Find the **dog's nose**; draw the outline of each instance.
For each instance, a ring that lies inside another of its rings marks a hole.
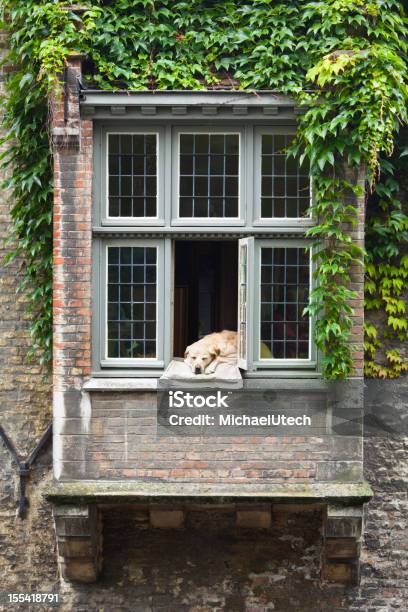
[[[201,372],[201,371],[200,367],[196,366],[198,367],[195,367],[195,374],[200,374]]]

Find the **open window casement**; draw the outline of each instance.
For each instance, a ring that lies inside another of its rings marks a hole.
[[[252,362],[253,348],[252,344],[253,334],[251,331],[253,316],[253,298],[254,294],[253,287],[254,251],[254,237],[247,237],[238,240],[238,365],[241,369],[248,370],[252,369]]]

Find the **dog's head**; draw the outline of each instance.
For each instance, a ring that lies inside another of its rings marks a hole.
[[[220,350],[214,346],[207,346],[200,342],[196,342],[186,348],[184,355],[184,361],[190,368],[194,374],[203,374],[210,363],[220,354]]]

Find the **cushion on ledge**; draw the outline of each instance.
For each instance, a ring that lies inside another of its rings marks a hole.
[[[184,387],[186,386],[217,387],[231,387],[242,388],[242,379],[240,371],[235,360],[230,363],[220,363],[217,367],[215,372],[211,374],[194,374],[184,361],[180,359],[173,359],[166,369],[160,380],[168,384],[177,384]]]

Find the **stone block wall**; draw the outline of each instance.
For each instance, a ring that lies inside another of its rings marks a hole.
[[[9,266],[4,266],[4,258],[10,247],[3,242],[11,233],[10,210],[13,203],[9,194],[1,187],[0,194],[0,424],[21,458],[26,457],[33,449],[52,419],[51,385],[43,379],[45,373],[37,363],[27,363],[26,354],[30,344],[28,325],[29,320],[25,313],[26,303],[24,293],[16,293],[22,260],[16,260]],[[41,582],[44,589],[52,589],[56,579],[54,555],[55,546],[52,541],[52,526],[49,510],[42,497],[42,488],[50,477],[51,449],[49,445],[39,457],[28,478],[26,495],[30,503],[27,513],[27,519],[23,521],[18,517],[19,487],[18,468],[10,453],[0,438],[0,590],[13,592],[23,588],[32,590]],[[4,82],[14,67],[6,62],[0,66],[0,94],[4,95]],[[4,60],[7,50],[7,42],[4,32],[0,32],[0,60]],[[0,173],[0,182],[6,177],[3,169]],[[6,145],[2,145],[1,152]]]
[[[4,265],[4,257],[13,246],[4,244],[12,231],[9,213],[12,202],[8,193],[1,187],[0,194],[0,406],[1,424],[15,442],[21,454],[26,455],[52,419],[50,385],[43,380],[44,371],[37,363],[27,363],[26,355],[30,342],[28,327],[28,316],[24,313],[27,305],[24,293],[17,292],[20,266],[24,263],[19,259],[8,265]],[[0,94],[4,95],[4,80],[13,68],[5,62],[0,69]],[[2,61],[6,53],[6,41],[4,33],[0,32],[0,57]],[[4,171],[1,171],[0,180],[6,178]],[[2,145],[0,150],[2,153],[7,145]],[[31,418],[27,419],[29,413]]]
[[[210,612],[214,610],[263,612],[270,610],[281,612],[340,612],[359,611],[387,612],[405,610],[408,597],[407,556],[408,475],[403,458],[407,451],[407,442],[401,439],[381,440],[371,438],[365,442],[365,475],[375,489],[375,496],[366,508],[364,541],[362,547],[361,583],[359,587],[343,587],[321,584],[319,576],[321,557],[321,510],[284,505],[273,507],[271,528],[259,530],[237,528],[233,512],[227,507],[209,513],[199,508],[187,515],[187,521],[182,529],[151,529],[148,510],[130,506],[111,508],[104,510],[104,566],[98,584],[78,585],[60,582],[57,575],[54,532],[50,508],[41,497],[41,492],[51,476],[51,459],[44,454],[42,465],[32,478],[28,490],[30,505],[27,519],[23,522],[15,517],[1,522],[0,533],[2,590],[8,592],[54,592],[60,595],[60,605],[53,609],[66,611],[77,610],[101,611],[106,610],[156,612],[163,611]],[[5,455],[1,453],[3,467],[12,480],[14,472],[4,461]],[[3,497],[0,506],[2,517],[11,506]],[[10,608],[1,601],[0,610],[27,610],[27,606]],[[408,393],[408,379],[398,384]]]
[[[89,399],[81,400],[80,394],[72,393],[66,397],[66,416],[58,424],[61,441],[59,448],[58,470],[61,480],[154,480],[171,482],[258,483],[297,483],[341,481],[346,482],[358,482],[362,480],[362,439],[358,437],[325,435],[325,428],[331,416],[327,391],[294,391],[278,392],[277,405],[287,408],[301,404],[302,409],[321,409],[321,435],[309,436],[213,436],[157,436],[156,416],[157,408],[157,395],[153,392],[111,393],[113,392],[91,393]],[[83,406],[89,402],[89,409],[85,411]]]

